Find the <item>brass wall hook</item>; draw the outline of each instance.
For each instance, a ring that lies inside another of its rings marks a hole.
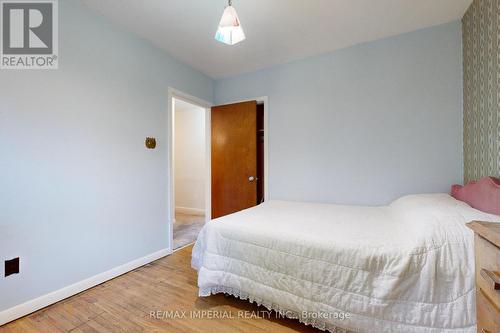
[[[156,147],[156,139],[154,138],[147,137],[145,141],[145,144],[148,149],[155,149]]]

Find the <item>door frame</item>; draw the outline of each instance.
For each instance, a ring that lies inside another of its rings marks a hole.
[[[211,150],[209,149],[211,146],[211,131],[209,130],[211,125],[210,117],[212,104],[206,101],[171,87],[168,87],[168,111],[167,115],[168,141],[168,190],[167,196],[168,200],[168,237],[168,248],[173,252],[173,224],[175,217],[175,185],[174,162],[174,136],[175,132],[174,111],[174,99],[178,99],[200,107],[205,109],[205,162],[206,166],[205,181],[205,222],[210,221],[211,205],[211,184],[210,180],[211,176]]]
[[[193,104],[205,109],[205,139],[206,143],[205,160],[206,168],[205,191],[205,224],[211,220],[211,109],[214,105],[204,100],[188,94],[169,86],[168,91],[168,100],[167,125],[168,133],[167,138],[168,177],[168,187],[167,194],[169,211],[168,212],[168,248],[173,252],[173,222],[175,218],[175,197],[174,192],[175,188],[174,161],[174,98]],[[269,167],[268,149],[269,139],[269,100],[267,96],[260,96],[262,97],[252,98],[225,103],[216,105],[226,105],[255,100],[256,102],[264,104],[264,199],[268,200]]]

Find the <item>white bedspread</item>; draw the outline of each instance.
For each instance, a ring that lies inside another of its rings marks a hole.
[[[464,224],[472,220],[500,221],[500,216],[485,214],[445,194],[404,196],[386,207],[366,207],[272,201],[253,208],[212,221],[203,228],[193,249],[192,266],[198,270],[199,295],[204,296],[224,292],[262,304],[271,309],[285,311],[286,316],[299,318],[302,322],[333,332],[433,332],[475,332],[475,304],[473,234]]]

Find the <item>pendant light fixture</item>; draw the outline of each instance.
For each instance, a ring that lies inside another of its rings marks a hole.
[[[238,43],[242,41],[246,38],[240,23],[237,13],[235,9],[232,5],[232,0],[228,0],[228,5],[225,9],[221,18],[218,29],[214,38],[218,41],[229,45],[233,45]]]

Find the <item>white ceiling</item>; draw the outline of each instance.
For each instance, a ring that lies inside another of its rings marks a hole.
[[[238,13],[247,38],[246,40],[234,46],[228,46],[214,41],[214,35],[227,0],[83,0],[90,8],[163,49],[174,57],[214,78],[224,77],[248,72],[346,47],[353,45],[460,19],[473,0],[233,0],[233,5]]]

